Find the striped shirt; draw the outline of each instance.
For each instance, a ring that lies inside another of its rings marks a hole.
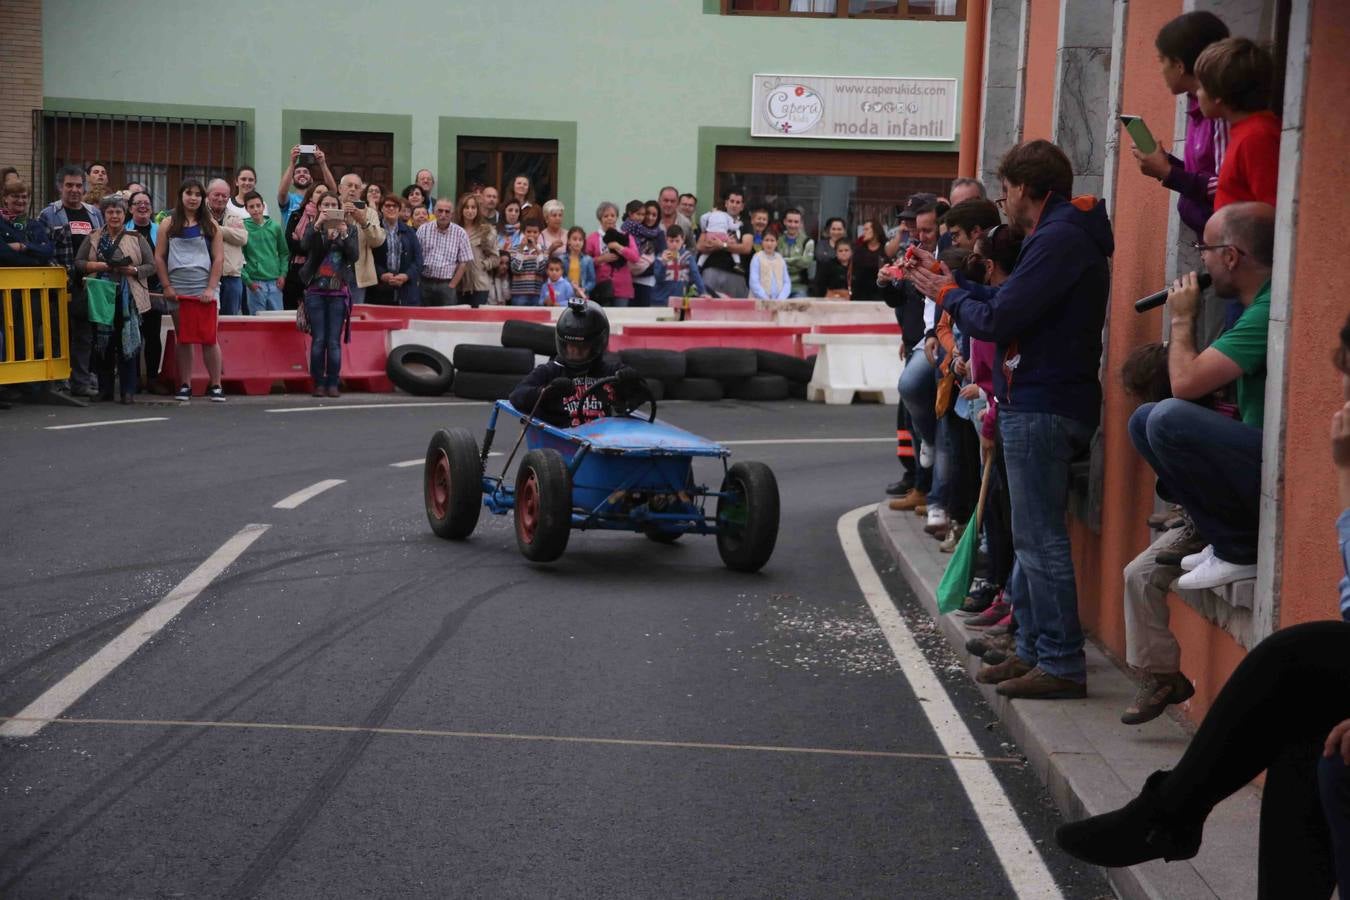
[[[463,228],[452,222],[444,232],[440,230],[435,222],[428,222],[417,228],[417,235],[423,251],[422,277],[449,281],[460,264],[471,264],[474,258],[467,234]]]
[[[515,296],[526,295],[536,298],[540,296],[542,286],[546,280],[546,269],[548,257],[542,248],[536,248],[532,253],[517,248],[510,251],[509,267],[510,273],[510,295]]]

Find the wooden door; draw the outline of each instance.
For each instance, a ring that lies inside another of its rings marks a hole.
[[[379,184],[388,192],[399,193],[405,185],[393,185],[393,133],[302,129],[301,143],[316,144],[325,152],[327,164],[336,180],[349,173],[357,173],[366,184]]]

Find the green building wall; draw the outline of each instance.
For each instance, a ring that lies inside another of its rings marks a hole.
[[[759,72],[817,75],[961,77],[965,23],[739,17],[718,15],[718,0],[396,0],[387,3],[169,0],[44,0],[43,9],[45,108],[150,115],[228,116],[249,122],[252,156],[262,187],[270,195],[301,127],[390,131],[394,136],[395,190],[423,166],[437,171],[438,189],[454,181],[457,135],[549,137],[559,140],[559,196],[568,207],[567,221],[590,225],[598,201],[651,197],[666,182],[699,193],[702,210],[712,184],[713,144],[954,151],[959,143],[784,140],[749,138],[751,74]]]

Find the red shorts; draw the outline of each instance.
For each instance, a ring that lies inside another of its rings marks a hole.
[[[180,295],[178,299],[178,314],[176,318],[177,342],[181,344],[190,344],[213,345],[217,343],[218,307],[217,303]]]

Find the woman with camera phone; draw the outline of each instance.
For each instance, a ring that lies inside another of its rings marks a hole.
[[[122,194],[114,194],[103,197],[99,205],[106,223],[83,243],[75,261],[76,270],[89,278],[111,281],[117,286],[112,326],[100,325],[95,336],[94,366],[98,379],[100,401],[113,400],[115,378],[120,384],[120,403],[131,404],[137,391],[141,345],[140,316],[151,310],[148,281],[155,269],[154,252],[146,238],[138,231],[126,231],[127,207]]]
[[[356,283],[355,265],[360,253],[356,230],[348,225],[337,196],[323,196],[318,209],[318,217],[309,227],[304,240],[308,255],[300,277],[306,286],[299,326],[311,334],[310,371],[314,384],[313,397],[338,397],[342,331],[351,311],[351,286]]]

